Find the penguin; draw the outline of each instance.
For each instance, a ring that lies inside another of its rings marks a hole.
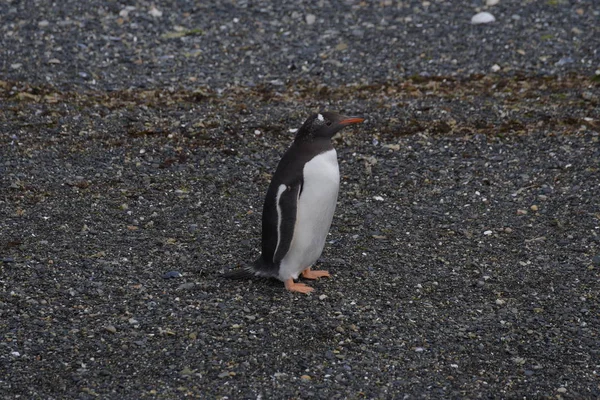
[[[340,177],[336,151],[333,147],[331,140],[334,135],[346,126],[363,122],[364,118],[354,117],[347,117],[334,112],[321,112],[309,116],[297,132],[293,142],[281,158],[268,188],[263,205],[261,254],[253,263],[235,271],[225,274],[227,278],[241,279],[255,276],[273,278],[283,281],[288,291],[308,294],[315,289],[296,281],[300,275],[307,279],[317,279],[331,276],[327,271],[311,270],[311,266],[316,262],[322,253],[331,224],[336,206],[340,182]]]

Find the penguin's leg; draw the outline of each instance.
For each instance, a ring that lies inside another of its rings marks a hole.
[[[285,284],[285,288],[289,291],[294,292],[298,292],[302,293],[307,294],[313,291],[314,289],[302,283],[298,283],[294,282],[294,280],[290,278],[284,282]]]
[[[328,271],[322,270],[314,270],[316,271],[311,270],[311,267],[309,267],[302,271],[302,277],[306,278],[307,279],[318,279],[322,277],[330,277],[330,273]]]

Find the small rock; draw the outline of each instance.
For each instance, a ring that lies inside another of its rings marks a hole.
[[[498,4],[500,0],[486,0],[486,5],[489,6],[493,6]]]
[[[151,16],[159,18],[160,17],[162,17],[163,13],[154,6],[152,6],[150,10],[148,12]]]
[[[422,347],[417,347],[413,350],[416,352],[424,352],[424,348]]]
[[[503,305],[505,304],[505,300],[500,299],[496,299],[495,303],[498,305]]]
[[[169,279],[178,278],[182,277],[182,274],[178,271],[170,271],[161,276],[164,279]]]
[[[103,327],[105,328],[104,329],[109,332],[114,334],[115,332],[116,334],[117,330],[113,325],[107,325]]]
[[[328,297],[324,294],[323,294],[319,296],[319,300],[324,300]]]
[[[15,64],[11,64],[10,67],[12,69],[19,69],[23,66],[22,65],[21,63],[13,63]]]
[[[536,211],[538,211],[538,206],[536,205],[532,205],[530,208],[531,210],[535,212]]]
[[[195,285],[194,282],[189,282],[182,284],[177,287],[177,290],[188,290],[192,289]]]
[[[495,21],[495,18],[491,13],[487,12],[481,12],[477,14],[476,14],[472,17],[471,22],[473,24],[483,24],[490,23]]]
[[[594,95],[591,91],[584,91],[581,95],[581,97],[585,100],[589,100],[589,101],[593,100],[595,96]]]
[[[492,72],[497,72],[501,70],[501,68],[498,64],[494,64],[491,68]]]
[[[525,215],[529,213],[527,211],[522,209],[518,209],[517,211],[517,215]]]
[[[61,61],[60,60],[56,58],[53,58],[48,61],[49,64],[61,64]]]
[[[561,387],[556,390],[560,393],[566,393],[567,391],[568,390],[564,387]]]
[[[313,14],[307,14],[305,18],[307,24],[309,25],[313,25],[316,21],[316,16]]]
[[[299,378],[303,381],[307,381],[306,382],[311,380],[312,378],[308,375],[303,375]]]
[[[512,233],[513,231],[513,229],[509,227],[505,227],[507,228],[504,228],[504,232],[508,233]]]
[[[10,257],[5,257],[1,259],[1,262],[4,263],[11,263],[15,261],[14,258]]]
[[[556,66],[560,66],[568,64],[572,64],[574,61],[574,59],[570,57],[562,57],[559,61],[555,63]]]
[[[217,376],[220,378],[225,378],[230,376],[229,372],[225,371],[226,372],[222,372]]]
[[[538,195],[538,199],[542,201],[546,201],[548,197],[545,195]]]
[[[347,49],[348,47],[348,45],[347,44],[342,42],[343,43],[339,43],[336,47],[337,52],[338,51],[342,51]]]
[[[189,376],[194,374],[195,372],[195,370],[193,370],[187,366],[182,370],[180,371],[180,375],[185,376]]]
[[[381,196],[374,196],[373,199],[377,201],[384,201],[384,198]]]
[[[487,230],[482,233],[487,236],[489,235],[492,235],[493,231],[491,230]]]
[[[597,255],[592,258],[592,263],[595,267],[596,266],[600,267],[600,254]]]
[[[38,27],[43,28],[43,27],[47,27],[49,25],[49,21],[45,20],[41,20],[43,21],[38,22]]]

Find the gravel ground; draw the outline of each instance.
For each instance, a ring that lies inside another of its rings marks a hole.
[[[507,1],[488,7],[483,2],[415,1],[330,1],[276,2],[22,1],[0,2],[0,395],[6,399],[178,398],[600,398],[600,64],[600,5],[593,1]],[[278,281],[233,282],[222,278],[223,271],[255,258],[260,244],[260,214],[263,196],[278,159],[307,115],[321,107],[367,117],[367,122],[336,137],[342,177],[340,197],[329,240],[319,264],[334,276],[311,284],[317,291],[308,296],[288,293]],[[496,22],[473,26],[469,19],[479,11],[491,11]]]

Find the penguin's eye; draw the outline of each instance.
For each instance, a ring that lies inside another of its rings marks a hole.
[[[331,121],[327,121],[326,124],[328,126],[329,126],[333,123]]]

